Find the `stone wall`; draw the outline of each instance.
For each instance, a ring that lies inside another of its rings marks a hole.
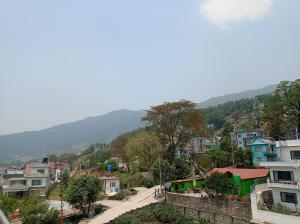
[[[235,200],[229,200],[226,198],[217,198],[219,197],[211,198],[203,198],[190,196],[188,195],[172,193],[167,193],[167,203],[171,204],[174,208],[178,210],[182,213],[191,217],[197,220],[201,218],[207,219],[211,221],[211,223],[221,224],[245,223],[249,223],[251,219],[252,215],[251,210],[251,202],[243,202]]]

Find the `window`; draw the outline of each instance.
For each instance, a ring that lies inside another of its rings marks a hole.
[[[277,181],[293,181],[294,177],[293,179],[293,173],[290,171],[275,171],[273,172],[274,180]]]
[[[297,197],[296,193],[290,193],[284,192],[280,192],[281,196],[281,201],[283,202],[297,204]]]
[[[111,188],[116,187],[116,183],[114,182],[110,182],[110,186]]]
[[[291,157],[291,159],[300,160],[300,150],[296,150],[298,151],[290,151]]]
[[[40,180],[32,180],[32,186],[37,186],[42,185],[42,181]]]
[[[256,148],[256,152],[262,152],[263,149],[262,146],[257,146]]]
[[[37,170],[38,173],[45,174],[45,170],[43,169],[39,170]]]

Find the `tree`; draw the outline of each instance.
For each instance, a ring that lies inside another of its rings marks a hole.
[[[161,160],[160,163],[158,159],[154,165],[153,174],[153,175],[155,183],[159,183],[160,181],[160,168],[161,166],[162,182],[163,183],[175,180],[176,179],[175,172],[175,166],[168,161],[166,160]]]
[[[162,145],[167,146],[171,159],[174,159],[176,149],[186,144],[193,134],[200,132],[204,125],[204,119],[201,113],[197,108],[196,104],[186,100],[182,100],[178,102],[167,103],[157,106],[153,106],[147,113],[143,120],[147,124],[149,129],[159,138]]]
[[[300,127],[300,79],[298,79],[294,81],[282,81],[278,86],[276,92],[277,93],[281,96],[282,101],[282,105],[288,122],[297,125],[299,133]]]
[[[233,188],[232,184],[230,179],[223,174],[222,174],[218,172],[215,172],[211,174],[205,179],[205,186],[210,189],[215,191],[217,193],[224,193],[224,192]]]
[[[19,209],[21,215],[22,221],[22,223],[27,224],[37,223],[38,224],[57,224],[58,222],[58,211],[53,208],[51,208],[47,201],[44,200],[40,198],[34,197],[17,198],[10,196],[0,196],[0,207],[8,217],[10,215],[14,212],[18,209]]]
[[[93,175],[86,174],[77,177],[73,177],[69,183],[67,190],[66,200],[72,205],[80,207],[80,209],[84,217],[88,217],[89,215],[92,204],[96,201],[98,193],[100,192],[101,188],[101,184],[99,178]]]
[[[279,140],[283,138],[282,126],[285,122],[284,117],[284,109],[283,107],[281,98],[279,94],[275,92],[275,93],[267,97],[266,100],[264,107],[262,111],[262,130],[269,136],[277,140]]]
[[[137,160],[139,167],[146,170],[150,173],[152,172],[153,166],[155,162],[159,156],[162,150],[162,148],[158,138],[150,133],[143,132],[138,134],[129,140],[126,146],[126,150],[129,158],[131,159],[129,160]]]
[[[108,149],[108,153],[112,156],[118,157],[122,159],[122,160],[126,165],[128,169],[130,172],[129,159],[126,149],[126,146],[131,137],[142,131],[142,128],[141,130],[133,131],[134,132],[129,132],[119,136],[111,142],[111,145],[109,151]]]
[[[198,162],[200,167],[209,170],[215,167],[227,167],[232,165],[231,157],[231,153],[227,151],[222,150],[218,148],[210,150],[206,153],[206,154],[202,156]]]
[[[175,161],[175,171],[176,179],[184,179],[188,177],[191,173],[191,165],[190,161],[187,160],[187,158],[176,158]]]
[[[61,180],[62,178],[61,182],[62,180],[62,185],[65,187],[69,186],[68,185],[68,181],[69,183],[70,178],[68,170],[64,169],[62,173],[62,175]]]

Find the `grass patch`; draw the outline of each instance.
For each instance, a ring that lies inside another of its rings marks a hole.
[[[60,187],[58,184],[50,193],[48,197],[48,200],[60,200]],[[66,194],[66,189],[67,189],[66,187],[62,187],[62,192],[63,200],[65,200]]]

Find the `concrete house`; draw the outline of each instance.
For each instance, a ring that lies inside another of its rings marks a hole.
[[[251,148],[252,156],[253,160],[253,164],[256,168],[257,167],[260,165],[259,162],[268,160],[272,160],[276,159],[275,147],[275,143],[272,140],[263,138],[256,138],[252,140],[251,140],[249,144],[248,145],[249,148]]]
[[[25,167],[25,173],[24,175],[26,179],[26,185],[29,189],[29,193],[30,195],[41,196],[46,196],[46,194],[49,188],[50,175],[49,171],[50,167],[50,164],[46,163],[27,163]]]
[[[264,167],[268,167],[270,170],[270,178],[268,181],[268,188],[272,190],[274,205],[280,204],[292,210],[300,210],[300,145],[300,140],[289,140],[285,141],[280,141],[276,142],[276,159],[269,161],[261,161],[260,166]]]
[[[244,130],[238,130],[240,131],[231,132],[231,139],[234,144],[239,148],[243,148],[243,149],[247,148],[248,142],[255,138],[260,137],[262,136],[260,131],[254,131],[248,132]]]
[[[119,192],[120,190],[120,179],[117,177],[116,177],[105,176],[100,178],[101,182],[102,180],[102,191],[108,195],[113,195]]]

